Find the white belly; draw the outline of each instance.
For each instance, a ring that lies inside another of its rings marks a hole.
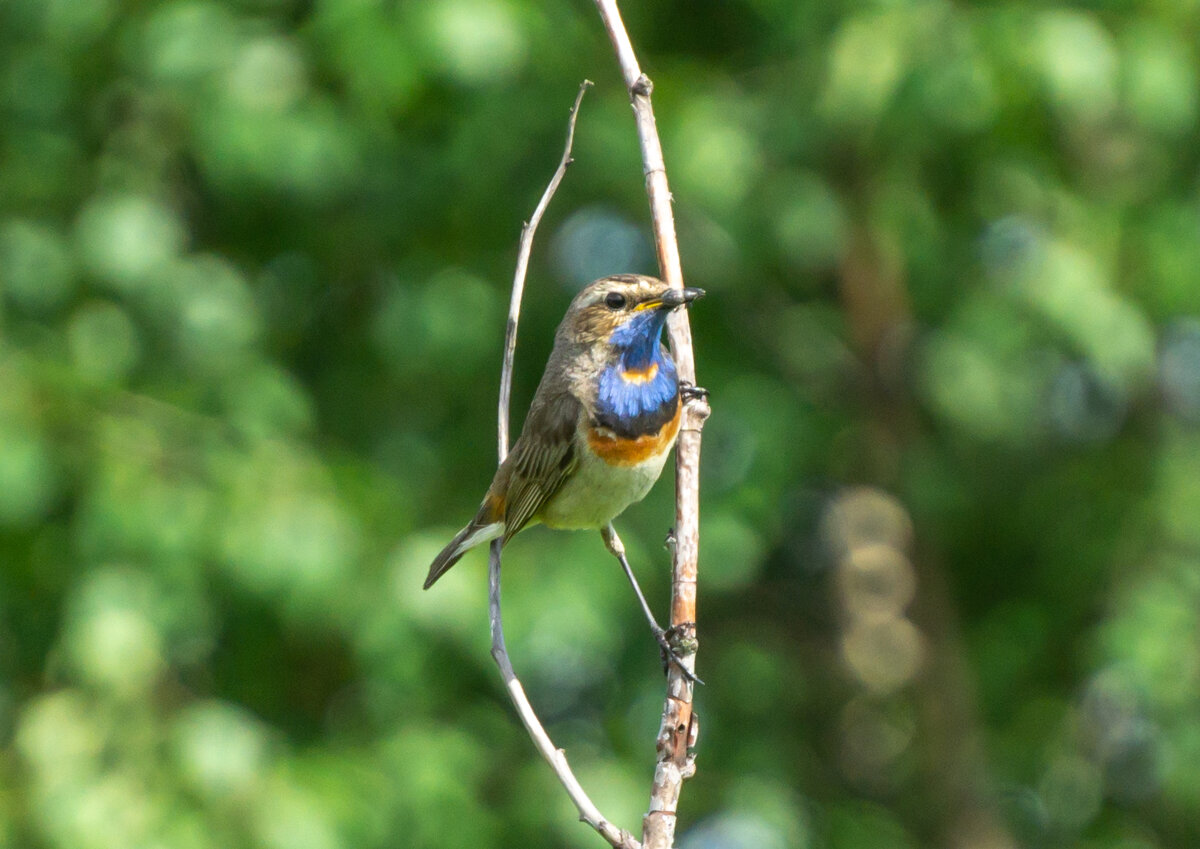
[[[659,477],[670,451],[666,450],[637,464],[621,466],[610,465],[593,453],[585,444],[578,447],[579,465],[576,471],[544,506],[540,512],[540,520],[549,527],[560,529],[595,529],[604,527],[629,506],[643,498]]]

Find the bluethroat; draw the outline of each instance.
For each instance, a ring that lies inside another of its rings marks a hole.
[[[476,515],[434,559],[423,587],[428,589],[471,548],[501,537],[504,544],[524,528],[539,522],[553,529],[599,529],[609,550],[616,556],[637,593],[641,606],[666,656],[678,662],[639,589],[611,521],[632,504],[642,499],[658,478],[679,432],[682,406],[681,388],[673,358],[661,339],[667,314],[705,294],[697,288],[675,289],[652,277],[621,274],[600,279],[583,288],[574,298],[556,332],[555,343],[517,441],[497,471]],[[703,392],[686,386],[683,391]]]

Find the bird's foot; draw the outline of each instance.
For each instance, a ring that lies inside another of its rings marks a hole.
[[[685,624],[680,626],[673,626],[668,629],[655,628],[653,632],[660,647],[663,661],[664,673],[668,671],[670,663],[674,663],[690,683],[704,685],[703,681],[685,665],[677,652],[681,651],[685,653],[694,654],[697,646],[694,634],[694,625]]]
[[[709,391],[705,388],[686,382],[681,382],[680,387],[680,394],[683,401],[688,402],[694,400],[702,400],[707,401],[710,396]]]

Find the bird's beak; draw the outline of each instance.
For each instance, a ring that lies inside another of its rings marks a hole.
[[[688,304],[705,295],[704,289],[690,287],[682,289],[669,288],[659,297],[640,303],[637,309],[663,309],[670,310]]]

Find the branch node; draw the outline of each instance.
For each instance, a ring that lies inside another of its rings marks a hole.
[[[653,90],[653,84],[650,78],[643,72],[636,80],[631,87],[631,94],[637,96],[650,97]]]
[[[683,622],[671,626],[666,632],[667,639],[672,649],[678,654],[682,656],[695,654],[699,647],[696,625],[694,622]]]

